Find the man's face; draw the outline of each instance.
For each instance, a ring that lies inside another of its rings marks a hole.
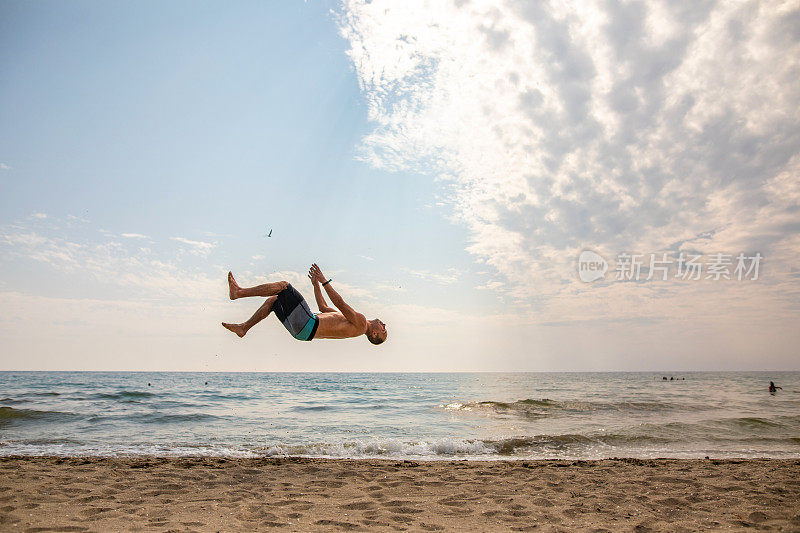
[[[380,338],[385,340],[387,336],[386,324],[379,319],[375,319],[375,324],[374,329],[377,334]]]

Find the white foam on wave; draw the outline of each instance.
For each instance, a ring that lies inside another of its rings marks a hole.
[[[472,407],[468,405],[461,403],[456,402],[445,405],[440,405],[439,407],[449,411],[471,411]]]
[[[391,438],[381,439],[370,439],[330,443],[289,444],[281,443],[241,447],[219,445],[205,446],[150,444],[131,445],[113,444],[94,445],[74,443],[40,443],[0,442],[0,456],[18,455],[33,456],[55,455],[60,456],[134,457],[141,456],[170,457],[226,457],[230,458],[299,456],[335,458],[426,458],[430,459],[454,457],[485,457],[499,454],[496,445],[479,440],[468,440],[453,438],[443,438],[415,441],[406,441]]]
[[[443,438],[415,441],[407,441],[388,438],[384,439],[373,439],[335,443],[324,443],[301,445],[270,445],[259,451],[267,456],[295,455],[321,457],[349,457],[353,458],[386,457],[398,458],[405,457],[431,458],[461,456],[480,456],[493,455],[498,453],[497,447],[480,440],[468,440],[453,438]]]
[[[263,455],[249,450],[223,446],[178,446],[147,444],[137,445],[120,445],[116,444],[98,445],[67,443],[34,444],[20,443],[0,443],[0,456],[20,455],[25,456],[52,456],[71,457],[80,456],[103,457],[205,457],[238,458],[259,457]]]

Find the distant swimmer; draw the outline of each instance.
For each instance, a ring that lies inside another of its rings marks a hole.
[[[273,311],[277,317],[294,338],[305,341],[310,341],[315,338],[338,339],[352,338],[365,335],[372,344],[379,345],[387,339],[386,325],[378,319],[367,320],[363,314],[357,312],[347,304],[331,285],[331,279],[326,279],[318,265],[312,264],[307,275],[311,279],[320,313],[312,313],[303,296],[285,280],[247,288],[239,287],[230,271],[228,274],[229,296],[232,301],[241,298],[258,296],[268,298],[249,320],[240,324],[222,323],[224,327],[242,337],[255,325],[264,319]],[[329,307],[322,293],[323,288],[336,308]]]
[[[782,390],[782,387],[777,386],[773,383],[775,382],[770,381],[769,390],[769,391],[771,394],[775,394],[779,388],[780,389]]]

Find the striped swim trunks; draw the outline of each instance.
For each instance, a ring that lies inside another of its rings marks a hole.
[[[312,313],[307,303],[301,294],[289,283],[286,288],[277,295],[277,299],[273,305],[272,309],[277,317],[294,338],[305,341],[311,341],[316,333],[319,321],[316,315]]]

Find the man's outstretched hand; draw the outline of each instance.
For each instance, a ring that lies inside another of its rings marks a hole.
[[[313,283],[323,283],[327,281],[324,275],[318,265],[315,262],[310,268],[308,273],[308,277],[312,280]]]

